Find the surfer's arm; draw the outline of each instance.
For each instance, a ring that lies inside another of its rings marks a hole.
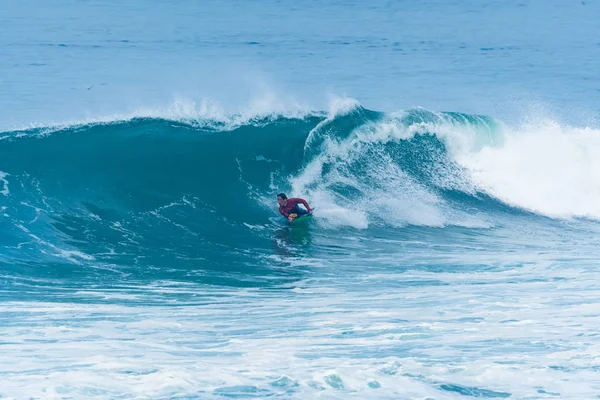
[[[290,223],[291,223],[293,219],[294,218],[290,217],[289,213],[284,211],[284,210],[280,208],[279,211],[285,218],[287,218]]]
[[[301,198],[294,198],[293,201],[294,199],[297,203],[301,203],[307,210],[310,214],[312,211],[312,210],[306,200],[305,200]]]
[[[310,214],[312,211],[312,210],[306,200],[302,199],[300,199],[300,201],[305,207]]]

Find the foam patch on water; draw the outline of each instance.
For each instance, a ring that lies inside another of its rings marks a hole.
[[[42,248],[39,251],[44,254],[49,254],[55,257],[63,258],[71,262],[76,264],[80,264],[81,260],[88,261],[92,261],[96,258],[83,252],[78,250],[69,250],[63,249],[47,241],[42,239],[34,234],[29,233],[29,230],[25,227],[21,225],[15,225],[19,228],[26,233],[33,239],[40,244],[50,249],[50,253]]]
[[[9,184],[8,180],[5,178],[9,175],[7,173],[0,171],[0,183],[1,181],[3,185],[3,189],[1,191],[0,189],[0,194],[3,194],[4,196],[8,196],[9,192],[8,184]]]
[[[597,360],[600,348],[594,328],[600,323],[597,262],[574,270],[564,265],[543,264],[520,267],[501,267],[496,270],[475,269],[459,272],[451,270],[456,261],[448,259],[446,272],[376,270],[372,268],[336,263],[336,274],[313,274],[293,285],[300,290],[224,289],[173,282],[157,282],[153,285],[73,291],[57,293],[58,301],[4,302],[0,304],[0,325],[5,363],[0,366],[3,383],[0,394],[6,397],[84,397],[88,398],[200,396],[204,398],[240,397],[247,398],[281,397],[290,398],[415,398],[456,399],[465,397],[500,398],[539,398],[551,392],[564,399],[593,398],[598,391]],[[487,254],[499,266],[504,253]],[[408,250],[405,255],[395,253],[394,259],[411,256]],[[469,256],[461,252],[463,267]]]

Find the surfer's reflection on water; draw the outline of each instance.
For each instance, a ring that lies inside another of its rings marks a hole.
[[[273,236],[273,240],[272,241],[274,250],[278,255],[291,256],[298,256],[307,255],[307,252],[310,250],[312,242],[312,236],[309,227],[283,227],[276,230]]]

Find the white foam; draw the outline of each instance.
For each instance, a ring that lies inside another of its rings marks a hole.
[[[451,157],[467,170],[467,175],[444,176],[441,181],[435,182],[441,187],[450,187],[469,193],[484,191],[508,204],[549,216],[562,218],[579,217],[600,218],[600,129],[589,127],[569,127],[549,119],[537,118],[513,127],[497,122],[495,130],[487,129],[485,121],[480,124],[463,123],[451,121],[442,114],[436,113],[440,121],[433,123],[419,123],[406,127],[393,121],[379,123],[371,130],[364,129],[356,135],[362,141],[384,142],[391,140],[404,140],[423,133],[433,133],[444,142]]]
[[[381,145],[393,141],[407,140],[418,134],[436,131],[438,125],[445,129],[442,135],[456,135],[460,133],[454,124],[447,123],[406,125],[402,119],[403,113],[399,113],[383,120],[362,125],[342,140],[328,137],[324,123],[312,131],[307,143],[316,147],[316,138],[321,139],[320,152],[291,182],[294,195],[309,197],[318,209],[319,216],[324,216],[329,225],[337,226],[342,225],[364,228],[373,220],[396,226],[403,226],[408,224],[441,227],[447,225],[456,225],[474,227],[486,227],[490,224],[475,216],[454,209],[424,185],[404,172]],[[436,177],[435,183],[440,187],[457,189],[473,193],[473,185],[456,170]],[[347,199],[339,193],[339,186],[345,186],[360,194]],[[469,149],[477,147],[477,141],[469,140],[454,140],[458,145]]]
[[[314,191],[310,193],[311,201],[316,206],[315,215],[318,216],[318,221],[324,222],[324,226],[333,228],[347,226],[359,229],[365,229],[369,227],[367,215],[359,209],[352,208],[350,203],[348,208],[337,205],[335,200],[329,192],[324,191]],[[296,192],[301,194],[301,189]]]
[[[343,97],[331,94],[329,95],[328,110],[327,119],[332,120],[339,116],[348,114],[360,107],[360,103],[357,99],[350,97]]]
[[[504,128],[504,145],[485,147],[479,151],[471,152],[459,151],[455,153],[458,161],[469,170],[475,184],[483,190],[509,204],[553,217],[581,217],[600,218],[600,129],[567,127],[552,121],[542,121],[534,124],[528,124],[514,128]]]
[[[378,159],[362,159],[362,167],[375,170],[379,176],[390,178],[386,182],[380,178],[376,185],[385,190],[379,191],[374,188],[366,188],[345,169],[375,146],[394,141],[410,140],[416,135],[433,132],[446,146],[449,156],[465,170],[450,170],[444,165],[434,172],[433,182],[440,188],[459,190],[471,194],[482,191],[508,204],[552,217],[564,218],[577,217],[600,218],[600,129],[588,127],[580,128],[565,126],[551,120],[530,121],[514,128],[496,121],[493,127],[485,120],[473,123],[438,113],[431,113],[436,122],[406,124],[403,111],[378,121],[362,125],[341,141],[327,136],[327,120],[323,122],[311,132],[307,145],[315,146],[317,137],[322,143],[320,153],[292,182],[295,194],[308,192],[315,196],[327,197],[318,194],[319,189],[327,191],[332,184],[345,184],[363,191],[364,200],[359,209],[367,214],[379,203],[382,210],[388,208],[385,219],[402,223],[436,226],[455,224],[465,226],[489,226],[488,222],[447,207],[444,202],[418,182],[406,178],[385,155],[377,154]],[[321,177],[325,163],[334,169]],[[333,203],[346,208],[357,208],[339,204],[340,198]]]
[[[594,328],[600,321],[597,286],[581,287],[580,278],[595,282],[599,275],[595,267],[557,285],[552,278],[562,276],[566,266],[550,268],[546,264],[494,272],[476,271],[438,273],[415,271],[380,274],[339,264],[336,277],[316,276],[299,284],[309,290],[216,289],[170,282],[169,286],[129,287],[122,290],[99,289],[80,291],[75,296],[102,296],[113,304],[92,304],[45,302],[5,302],[0,305],[0,313],[20,314],[19,323],[1,326],[5,362],[1,366],[4,396],[46,397],[47,393],[68,393],[72,397],[170,397],[231,392],[271,395],[278,392],[289,398],[348,398],[420,398],[455,399],[461,397],[457,392],[441,389],[441,384],[508,393],[514,398],[538,398],[540,387],[565,399],[591,398],[597,392],[595,370],[600,349]],[[129,302],[137,296],[155,304],[151,308]],[[193,296],[187,303],[184,294],[203,294],[206,303]],[[175,307],[167,305],[170,295],[179,298]],[[399,291],[398,283],[407,282]]]

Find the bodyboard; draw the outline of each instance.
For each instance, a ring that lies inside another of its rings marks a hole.
[[[312,215],[308,214],[296,218],[289,224],[292,226],[299,226],[308,224],[312,219]]]

